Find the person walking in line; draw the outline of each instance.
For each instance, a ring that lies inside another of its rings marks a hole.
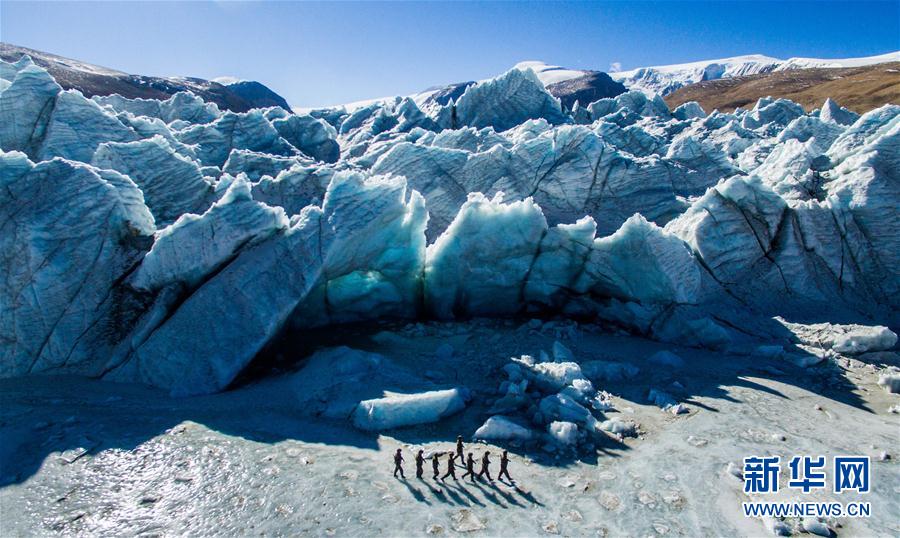
[[[456,449],[460,464],[462,464],[465,460],[464,452],[463,439],[461,435],[458,435],[456,441]]]
[[[511,484],[513,481],[508,471],[508,462],[509,464],[508,451],[503,449],[500,460],[500,470],[498,476],[498,480],[501,480],[504,475],[505,475]]]
[[[478,477],[481,478],[485,475],[493,483],[493,479],[490,474],[489,469],[490,462],[489,455],[490,455],[489,451],[485,451],[481,461],[481,468]]]
[[[456,454],[451,451],[448,455],[447,468],[447,472],[442,476],[441,481],[444,481],[450,475],[454,480],[458,480],[455,474],[455,464]]]
[[[402,456],[401,450],[402,449],[398,448],[395,453],[394,458],[394,470],[393,475],[396,479],[398,471],[400,474],[401,478],[405,480],[404,472],[402,467],[402,463],[404,460]]]
[[[439,452],[435,452],[432,456],[433,479],[436,480],[439,478],[439,456],[442,454]]]
[[[423,467],[425,459],[423,455],[424,450],[419,450],[415,458],[416,468],[416,477],[421,480],[423,476]]]
[[[474,484],[476,475],[474,471],[474,460],[473,453],[470,452],[466,461],[466,471],[461,477],[462,480],[467,476],[469,476],[471,480]]]

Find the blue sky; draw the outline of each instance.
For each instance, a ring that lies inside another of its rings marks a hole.
[[[329,105],[382,96],[409,94],[433,85],[495,76],[521,60],[539,60],[568,67],[606,70],[619,63],[621,69],[755,53],[779,57],[799,56],[833,58],[874,55],[900,49],[900,1],[874,2],[670,2],[512,3],[430,2],[426,3],[186,2],[23,3],[0,0],[0,40],[134,73],[154,75],[186,75],[208,78],[226,75],[263,81],[296,106]]]

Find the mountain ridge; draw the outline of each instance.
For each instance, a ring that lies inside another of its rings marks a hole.
[[[137,98],[164,100],[181,91],[189,91],[225,110],[240,112],[277,105],[290,111],[288,103],[279,95],[261,83],[254,81],[239,81],[227,84],[195,77],[159,77],[131,74],[54,54],[0,41],[0,59],[12,63],[28,55],[34,63],[48,70],[64,89],[77,89],[87,97],[117,94],[130,99]]]

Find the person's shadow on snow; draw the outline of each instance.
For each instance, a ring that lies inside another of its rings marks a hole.
[[[514,496],[500,488],[496,488],[497,492],[501,496],[510,504],[519,507],[524,507]]]
[[[515,491],[523,498],[529,502],[535,505],[543,507],[545,505],[537,500],[530,491],[523,490],[516,485],[514,486]]]
[[[494,504],[499,506],[506,509],[506,505],[499,499],[495,493],[483,489],[483,494],[486,499]]]
[[[404,478],[399,481],[408,489],[415,499],[416,501],[425,503],[425,504],[430,506],[431,502],[423,495],[422,491],[411,484]]]
[[[419,479],[428,489],[432,496],[433,496],[440,502],[446,504],[453,504],[447,497],[444,493],[443,489],[434,487],[424,479]]]
[[[445,483],[445,485],[448,489],[452,487],[460,492],[468,498],[471,503],[482,507],[486,507],[486,505],[476,497],[469,492],[466,488],[462,486],[458,483],[454,482],[452,485]]]
[[[447,484],[442,487],[442,491],[446,493],[448,497],[452,499],[455,504],[462,505],[470,506],[470,504],[466,501],[457,493],[452,490]]]
[[[485,485],[481,484],[479,480],[476,480],[473,484],[480,490],[486,499],[494,504],[498,505],[506,509],[506,505],[500,501],[496,494],[485,487]],[[499,489],[492,483],[489,483],[489,487],[495,491],[499,493]]]

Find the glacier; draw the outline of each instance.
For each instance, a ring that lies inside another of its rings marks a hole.
[[[753,337],[771,337],[775,315],[795,322],[897,326],[900,318],[900,107],[889,104],[860,116],[829,100],[812,113],[785,99],[761,99],[752,109],[709,113],[693,102],[671,111],[659,96],[633,91],[568,108],[548,92],[539,76],[525,65],[440,100],[389,99],[352,110],[340,107],[295,113],[277,107],[240,113],[225,111],[186,92],[163,101],[85,96],[61,88],[47,72],[26,59],[0,66],[0,245],[4,274],[0,295],[0,376],[69,373],[158,386],[183,397],[224,390],[285,332],[370,320],[542,316],[594,319],[657,340],[713,349],[738,349]],[[574,378],[562,362],[538,364],[531,381],[553,391],[538,403],[555,437],[569,443],[580,428],[599,428],[582,397],[593,379],[633,376],[612,362],[588,361]],[[882,349],[892,333],[838,337],[840,350]],[[482,434],[519,437],[527,435],[499,415]],[[372,402],[372,412],[395,402]],[[513,388],[506,403],[520,401]]]

